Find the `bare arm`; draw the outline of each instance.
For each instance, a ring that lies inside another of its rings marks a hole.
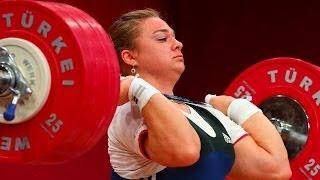
[[[142,115],[148,128],[148,133],[144,141],[144,147],[149,158],[160,164],[171,167],[184,166],[190,165],[196,162],[200,155],[200,140],[196,132],[185,117],[177,107],[160,93],[159,93],[152,96],[147,104],[142,108]],[[129,101],[128,96],[128,89],[133,77],[128,77],[121,81],[120,92],[119,105]]]
[[[150,100],[147,105],[143,108],[142,113],[148,128],[148,137],[145,142],[145,146],[148,154],[150,158],[161,164],[164,164],[171,167],[176,166],[185,166],[190,165],[196,162],[200,155],[200,140],[197,134],[188,121],[180,111],[179,109],[175,107],[173,103],[167,100],[164,96],[160,94],[155,94]]]
[[[249,135],[242,139],[234,145],[236,156],[235,163],[229,175],[230,178],[239,179],[289,179],[291,175],[291,172],[288,159],[286,150],[282,140],[279,134],[275,128],[272,124],[262,113],[258,112],[250,117],[241,126],[247,131]],[[229,105],[234,98],[229,96],[218,96],[211,99],[210,103],[225,114]]]

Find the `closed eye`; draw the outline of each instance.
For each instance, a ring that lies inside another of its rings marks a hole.
[[[165,38],[158,38],[157,40],[161,42],[165,42],[167,39],[167,37],[163,37]]]

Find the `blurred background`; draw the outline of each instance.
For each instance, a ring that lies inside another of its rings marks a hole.
[[[320,27],[319,23],[320,15],[320,1],[291,1],[287,0],[277,1],[273,0],[265,1],[246,0],[236,1],[229,0],[219,1],[215,0],[211,1],[154,0],[60,0],[58,2],[69,4],[83,10],[93,17],[107,30],[111,23],[122,14],[131,10],[149,7],[159,10],[167,20],[169,24],[176,32],[176,36],[184,45],[183,52],[187,69],[176,87],[175,94],[197,100],[202,100],[207,93],[222,94],[226,88],[237,75],[250,66],[262,60],[274,57],[296,57],[320,66]],[[65,164],[52,166],[17,166],[0,164],[0,180],[8,180],[24,179],[29,180],[67,180],[71,179],[82,180],[109,180],[109,162],[107,152],[107,141],[105,136],[92,150],[82,157]]]

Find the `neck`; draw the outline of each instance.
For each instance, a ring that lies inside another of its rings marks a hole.
[[[142,74],[140,74],[141,78],[143,79],[159,90],[160,92],[164,94],[173,95],[173,90],[176,83],[180,77],[180,74],[179,77],[170,78],[162,76],[162,77],[150,75]]]

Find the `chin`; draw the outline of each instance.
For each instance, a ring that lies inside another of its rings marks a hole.
[[[183,64],[181,68],[181,72],[182,74],[185,70],[185,64]]]
[[[183,64],[183,67],[180,67],[176,69],[176,72],[179,73],[180,76],[185,70],[185,66]]]

